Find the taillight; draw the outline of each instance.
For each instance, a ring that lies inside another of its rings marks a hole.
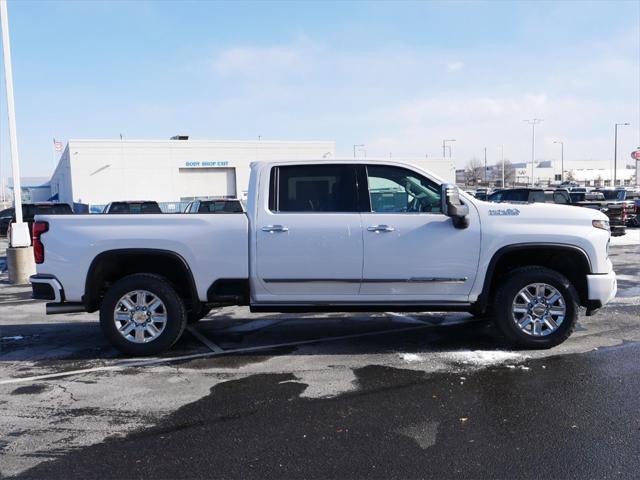
[[[33,223],[32,230],[32,243],[34,252],[35,264],[43,264],[45,255],[44,246],[41,241],[40,237],[43,233],[47,232],[49,228],[49,224],[46,222],[42,222],[38,221]]]

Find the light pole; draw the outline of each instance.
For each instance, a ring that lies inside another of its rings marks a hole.
[[[365,144],[354,144],[353,147],[353,157],[356,158],[356,152],[358,148],[361,148],[365,146]]]
[[[613,177],[613,182],[612,186],[614,187],[616,186],[617,172],[617,136],[618,126],[628,126],[631,124],[626,122],[624,123],[615,123],[614,144],[614,165],[612,179]]]
[[[446,145],[447,142],[454,142],[457,140],[455,139],[443,139],[442,145],[443,153],[443,158],[447,157],[445,152],[446,148],[449,148],[449,158],[451,158],[451,147]]]
[[[500,148],[501,154],[502,174],[502,180],[501,187],[503,188],[507,187],[505,185],[505,170],[504,155],[504,151],[503,144],[499,144],[498,147]]]
[[[30,237],[28,227],[23,221],[20,175],[17,140],[15,114],[15,109],[13,89],[13,81],[9,38],[7,5],[6,0],[0,0],[0,22],[2,33],[2,40],[6,89],[9,135],[13,180],[14,204],[16,222],[11,226],[10,247],[27,247],[31,245]]]
[[[563,149],[564,145],[563,141],[554,141],[554,144],[560,144],[561,146],[561,183],[564,182],[564,160]]]
[[[543,121],[543,119],[534,118],[530,120],[524,120],[524,122],[529,123],[532,127],[532,146],[531,167],[531,187],[535,186],[534,185],[534,168],[535,146],[535,126]]]
[[[484,147],[484,180],[488,187],[487,178],[487,149],[488,148]]]

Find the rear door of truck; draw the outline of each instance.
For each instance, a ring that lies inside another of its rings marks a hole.
[[[256,234],[256,269],[257,277],[253,292],[254,299],[259,302],[299,302],[328,299],[348,301],[357,297],[361,282],[363,259],[363,242],[357,192],[356,169],[354,165],[340,164],[305,165],[273,165],[263,178],[268,179],[268,186],[261,190],[265,195],[261,198],[257,207]]]

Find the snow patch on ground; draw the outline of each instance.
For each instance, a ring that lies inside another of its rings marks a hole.
[[[420,355],[413,353],[401,353],[403,354],[399,354],[401,359],[407,362],[421,362],[425,360],[425,358]]]
[[[446,356],[452,361],[459,363],[476,366],[488,366],[501,364],[509,361],[526,360],[525,356],[519,353],[507,351],[491,350],[484,351],[486,350],[465,351],[459,351],[447,353]]]

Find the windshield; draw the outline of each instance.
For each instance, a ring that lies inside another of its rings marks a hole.
[[[67,204],[54,204],[50,205],[35,205],[35,215],[49,214],[47,215],[56,214],[73,214],[71,207]]]
[[[139,203],[113,203],[110,208],[108,213],[117,214],[143,214],[162,213],[157,203],[153,202],[141,202]]]

